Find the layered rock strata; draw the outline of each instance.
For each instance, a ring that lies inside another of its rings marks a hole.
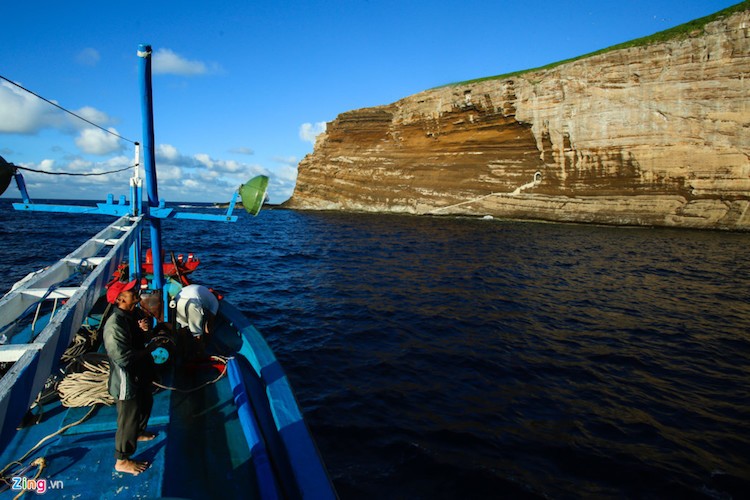
[[[313,152],[300,163],[296,189],[287,207],[309,209],[477,215],[541,220],[750,230],[750,9],[705,25],[705,29],[686,38],[653,45],[614,51],[510,78],[491,80],[429,90],[387,105],[341,113],[319,137]]]

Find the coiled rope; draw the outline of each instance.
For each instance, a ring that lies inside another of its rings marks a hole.
[[[82,371],[67,374],[60,382],[57,389],[60,396],[61,405],[68,407],[77,407],[90,406],[98,404],[111,405],[115,403],[115,399],[108,392],[107,383],[109,375],[109,362],[106,355],[97,353],[88,353],[78,357],[72,364],[78,364]]]
[[[89,353],[79,356],[72,364],[78,363],[80,371],[67,374],[59,383],[57,390],[60,396],[61,405],[68,407],[76,407],[89,406],[97,404],[110,405],[114,404],[115,400],[108,392],[107,384],[110,368],[107,355],[97,353]],[[154,386],[161,389],[183,393],[192,393],[217,382],[227,374],[227,359],[219,356],[210,356],[210,360],[220,362],[223,366],[219,374],[213,379],[193,388],[187,389],[167,386],[155,381],[151,382]]]
[[[66,364],[71,362],[83,355],[90,350],[91,342],[90,338],[77,332],[74,337],[69,346],[61,357],[61,362]]]
[[[112,305],[108,304],[102,316],[102,320],[97,328],[91,325],[83,324],[69,345],[61,356],[61,362],[67,365],[89,352],[95,349],[98,344],[104,324],[110,313]]]

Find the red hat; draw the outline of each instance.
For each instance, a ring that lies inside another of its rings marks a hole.
[[[133,280],[129,282],[116,281],[110,285],[107,291],[107,301],[113,304],[121,292],[128,290],[133,289],[137,282],[137,280]]]

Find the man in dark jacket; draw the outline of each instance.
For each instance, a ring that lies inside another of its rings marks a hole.
[[[139,299],[138,295],[133,289],[135,282],[125,283],[117,282],[110,286],[107,297],[111,302],[114,298],[116,307],[106,322],[103,333],[104,345],[109,359],[110,371],[108,388],[111,395],[116,399],[118,417],[115,439],[115,470],[136,475],[147,469],[150,464],[146,462],[131,460],[131,456],[136,450],[138,441],[154,440],[155,434],[145,431],[153,403],[152,384],[154,368],[152,356],[145,348],[144,332],[149,329],[146,320],[137,321],[134,311]]]

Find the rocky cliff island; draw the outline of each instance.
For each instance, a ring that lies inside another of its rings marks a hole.
[[[395,212],[416,214],[493,216],[519,219],[742,230],[750,229],[750,2],[743,2],[676,36],[592,55],[552,67],[428,90],[387,105],[345,112],[337,117],[318,138],[313,152],[301,161],[295,191],[287,206],[302,209]]]

